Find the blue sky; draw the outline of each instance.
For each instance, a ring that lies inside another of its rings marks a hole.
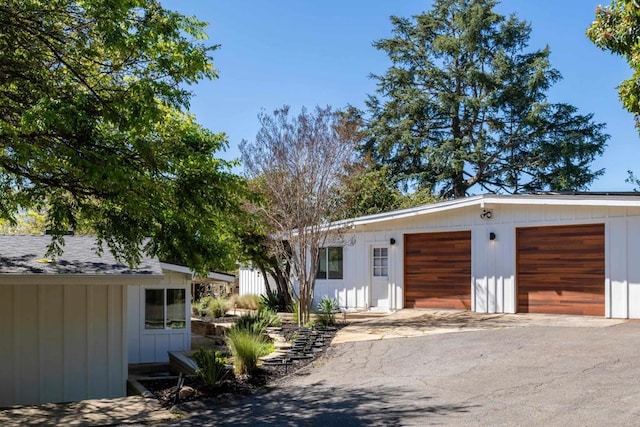
[[[425,0],[328,0],[320,1],[292,0],[254,1],[240,0],[162,0],[163,6],[208,22],[209,42],[222,45],[212,56],[220,77],[213,81],[205,81],[191,87],[194,95],[191,104],[191,111],[202,125],[215,132],[225,132],[231,146],[221,157],[232,160],[239,157],[238,145],[242,139],[253,140],[259,127],[257,115],[262,109],[268,112],[287,104],[297,113],[303,105],[311,108],[317,105],[341,108],[349,104],[362,108],[367,95],[375,93],[375,81],[368,78],[371,73],[382,74],[390,65],[384,53],[372,48],[372,41],[391,36],[390,15],[408,17],[430,9],[432,2]],[[624,181],[630,168],[640,174],[640,140],[631,115],[623,110],[617,96],[617,85],[631,74],[625,60],[595,48],[585,36],[585,30],[593,20],[597,0],[504,0],[496,9],[503,14],[514,14],[532,24],[531,48],[535,49],[550,45],[552,65],[562,73],[563,79],[549,91],[550,101],[571,103],[582,113],[593,113],[595,121],[607,123],[607,133],[611,135],[605,154],[594,163],[594,169],[605,168],[607,173],[591,186],[592,191],[626,191],[634,188]]]

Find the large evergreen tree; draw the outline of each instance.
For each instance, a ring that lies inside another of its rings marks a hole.
[[[593,122],[592,115],[580,115],[572,105],[550,103],[545,93],[562,76],[549,64],[549,49],[527,50],[531,30],[528,23],[498,14],[493,10],[496,2],[491,0],[436,0],[431,11],[415,16],[411,19],[392,17],[393,37],[375,42],[374,46],[387,54],[392,64],[385,74],[373,76],[378,82],[377,94],[368,99],[370,115],[367,134],[362,148],[380,164],[388,164],[403,190],[427,190],[440,197],[463,197],[472,189],[513,193],[547,190],[584,190],[602,171],[590,170],[591,161],[603,152],[608,136],[603,133],[604,125]]]

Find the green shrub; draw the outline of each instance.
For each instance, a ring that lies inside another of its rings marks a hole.
[[[282,321],[278,315],[275,311],[267,308],[263,308],[257,311],[257,316],[260,318],[267,324],[267,327],[278,327],[282,325]]]
[[[247,295],[240,296],[237,301],[237,307],[240,308],[252,310],[257,310],[260,305],[260,296],[253,294],[245,294]]]
[[[219,297],[217,298],[212,298],[209,303],[206,310],[208,315],[213,318],[224,317],[229,307],[229,301],[224,298]]]
[[[273,347],[270,343],[266,342],[266,338],[262,335],[257,335],[249,330],[233,327],[227,331],[226,342],[234,358],[234,369],[237,374],[250,374],[255,371],[259,358],[270,353]]]
[[[274,311],[266,309],[261,309],[254,313],[251,313],[241,316],[234,320],[234,328],[244,330],[252,333],[255,335],[260,335],[264,333],[267,327],[277,326],[281,326],[281,320]]]
[[[191,309],[192,315],[197,316],[201,316],[201,310],[197,302],[195,302],[191,305]]]
[[[294,300],[289,304],[288,311],[289,312],[293,314],[293,319],[295,323],[299,323],[299,306],[298,301]]]
[[[280,299],[277,293],[268,293],[260,297],[260,308],[267,308],[275,312],[277,312],[280,307]]]
[[[201,298],[192,304],[192,314],[199,316],[203,316],[208,315],[208,309],[214,299],[214,298],[210,296],[206,296]]]
[[[199,300],[200,306],[201,304],[202,309],[207,309],[210,305],[211,303],[214,299],[214,297],[210,296],[205,296]]]
[[[206,387],[213,388],[217,386],[228,376],[229,372],[225,365],[225,361],[218,351],[206,350],[201,348],[192,356],[198,366],[196,373],[203,382]]]
[[[338,309],[338,304],[336,300],[325,296],[318,305],[318,311],[316,314],[316,323],[320,326],[331,326],[335,325],[335,313]]]

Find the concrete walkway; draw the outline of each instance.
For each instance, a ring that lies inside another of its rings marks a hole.
[[[78,402],[55,404],[46,404],[30,406],[18,406],[6,409],[0,409],[0,425],[4,427],[25,426],[100,426],[145,423],[143,424],[152,424],[174,420],[177,416],[162,408],[157,400],[144,398],[139,396],[131,396],[120,398],[110,399],[88,400]]]
[[[537,314],[487,314],[456,310],[418,309],[404,309],[387,316],[351,323],[338,332],[331,344],[338,344],[351,342],[413,337],[441,334],[519,327],[544,326],[563,327],[606,327],[626,322],[626,319],[608,319],[597,317]]]

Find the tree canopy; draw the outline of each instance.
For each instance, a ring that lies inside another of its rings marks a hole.
[[[625,109],[634,114],[636,118],[636,126],[640,126],[638,118],[640,114],[640,42],[640,3],[636,0],[615,0],[607,7],[597,6],[595,20],[587,30],[587,34],[594,44],[603,49],[621,56],[626,59],[633,71],[633,75],[619,85],[619,95]]]
[[[238,205],[242,182],[230,172],[232,164],[215,158],[214,154],[227,146],[226,137],[201,128],[186,111],[191,96],[187,86],[201,79],[216,78],[211,55],[217,46],[206,43],[205,23],[165,9],[156,0],[5,0],[0,6],[0,185],[0,218],[11,220],[20,209],[47,210],[47,226],[54,233],[53,252],[60,251],[64,233],[82,221],[117,255],[131,263],[139,261],[140,249],[185,263],[200,270],[229,264],[224,255],[233,244],[229,237],[234,228],[231,219]]]
[[[591,162],[603,152],[607,138],[603,124],[595,123],[591,114],[581,115],[573,105],[549,102],[546,92],[562,75],[549,64],[549,48],[530,50],[528,46],[531,29],[529,24],[512,16],[506,17],[496,13],[494,0],[435,0],[431,10],[411,18],[392,17],[393,37],[374,42],[374,47],[386,53],[392,65],[384,74],[371,76],[378,82],[377,93],[368,100],[369,117],[362,149],[380,165],[387,165],[402,190],[428,191],[440,198],[463,197],[472,189],[513,193],[549,190],[584,190],[603,170],[590,170]]]

